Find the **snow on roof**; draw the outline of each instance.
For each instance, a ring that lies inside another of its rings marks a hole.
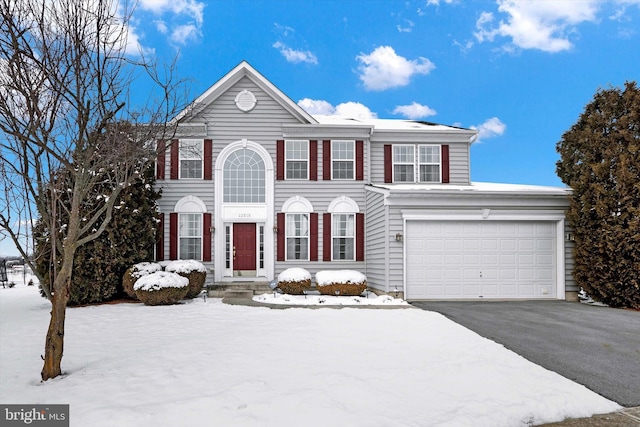
[[[428,191],[448,193],[462,192],[492,194],[550,195],[561,195],[566,196],[571,193],[571,189],[567,187],[561,187],[517,184],[478,182],[472,182],[468,185],[442,184],[414,184],[410,183],[404,184],[397,184],[375,185],[392,191],[409,192],[421,192]]]
[[[394,119],[364,119],[352,118],[344,116],[326,115],[312,115],[320,124],[331,125],[352,125],[370,126],[378,130],[424,130],[451,131],[462,130],[469,131],[471,130],[462,128],[427,122],[410,120]]]

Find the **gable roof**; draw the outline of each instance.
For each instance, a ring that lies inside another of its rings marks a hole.
[[[318,123],[316,119],[300,107],[283,92],[274,85],[261,74],[246,61],[242,61],[213,85],[182,111],[173,119],[173,122],[179,122],[189,115],[194,115],[200,112],[213,102],[241,79],[246,76],[255,84],[269,95],[287,111],[303,123],[314,124]]]

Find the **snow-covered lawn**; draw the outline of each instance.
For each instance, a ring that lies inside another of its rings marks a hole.
[[[40,384],[39,374],[50,305],[38,295],[37,287],[19,285],[12,289],[0,289],[0,403],[69,403],[71,426],[173,426],[492,426],[524,426],[618,410],[620,406],[561,376],[540,367],[437,314],[416,309],[376,310],[347,308],[310,310],[301,307],[284,310],[226,305],[217,299],[197,299],[181,305],[151,307],[136,303],[73,308],[68,310],[63,368],[67,376]]]

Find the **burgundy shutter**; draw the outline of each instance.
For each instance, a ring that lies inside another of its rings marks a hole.
[[[169,245],[169,260],[178,260],[178,213],[170,213],[170,222]]]
[[[285,261],[285,213],[277,213],[277,261]]]
[[[393,181],[392,170],[393,172],[392,153],[392,145],[384,145],[384,183],[392,183]]]
[[[170,179],[174,180],[178,179],[179,161],[179,140],[172,140],[170,150]]]
[[[156,234],[156,261],[164,261],[164,213],[160,213],[158,219]]]
[[[331,140],[323,140],[323,180],[331,180]]]
[[[448,183],[450,182],[450,178],[449,155],[449,145],[443,145],[441,146],[442,156],[442,183]]]
[[[332,244],[331,233],[331,213],[324,213],[323,216],[323,261],[331,261],[331,248]]]
[[[309,253],[310,261],[318,261],[318,214],[313,211],[310,215],[310,248]]]
[[[317,140],[310,140],[309,143],[309,180],[313,181],[317,181],[318,178],[317,173],[317,149],[318,143],[317,145]]]
[[[285,180],[285,140],[278,140],[276,146],[276,180]]]
[[[212,214],[210,213],[204,213],[203,216],[203,262],[211,262],[212,258],[211,236]]]
[[[212,139],[205,139],[204,142],[204,180],[212,180]]]
[[[361,140],[357,140],[355,144],[355,149],[356,149],[355,153],[356,167],[356,180],[360,180],[360,181],[364,180],[364,142]]]
[[[356,216],[356,261],[364,261],[365,255],[365,228],[364,213],[357,213]]]
[[[158,140],[157,143],[156,171],[156,179],[161,180],[165,180],[165,166],[166,156],[165,152],[166,148],[165,140]]]

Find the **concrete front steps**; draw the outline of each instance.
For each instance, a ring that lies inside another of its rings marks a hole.
[[[268,282],[264,281],[249,281],[245,282],[232,282],[234,283],[217,282],[207,287],[207,296],[213,298],[251,298],[255,295],[272,292]]]

